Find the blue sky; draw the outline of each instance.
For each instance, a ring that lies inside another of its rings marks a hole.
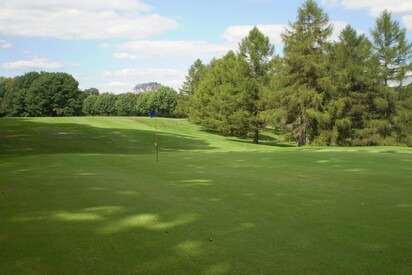
[[[295,21],[298,9],[304,1],[274,0],[103,0],[0,0],[0,76],[12,77],[30,71],[57,71],[70,73],[79,81],[81,89],[96,87],[102,92],[118,93],[132,91],[134,84],[154,81],[178,89],[182,83],[189,67],[198,57],[207,63],[212,57],[220,57],[230,50],[236,50],[239,42],[254,25],[258,26],[271,40],[275,47],[276,54],[281,54],[282,47],[280,36],[288,22]],[[369,29],[374,27],[376,17],[387,8],[407,31],[408,40],[412,42],[412,0],[319,0],[318,3],[329,16],[331,22],[335,27],[334,40],[345,25],[350,24],[361,33],[369,34]]]

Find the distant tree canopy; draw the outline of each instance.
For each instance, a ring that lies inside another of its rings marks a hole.
[[[157,90],[138,93],[125,93],[117,95],[110,93],[100,93],[97,88],[91,88],[80,91],[78,88],[78,83],[72,76],[65,73],[29,72],[24,75],[13,78],[8,78],[0,77],[0,116],[31,116],[35,117],[44,116],[71,116],[88,115],[111,116],[148,116],[152,109],[156,106],[158,116],[169,117],[175,117],[175,109],[177,102],[178,93],[173,89],[156,83],[148,85],[152,88],[157,87]]]
[[[8,81],[6,85],[3,102],[3,111],[12,116],[73,116],[81,114],[82,105],[84,96],[78,89],[78,82],[72,76],[65,73],[61,73],[31,72]]]
[[[150,82],[146,83],[141,83],[136,85],[133,89],[134,92],[138,94],[138,93],[147,92],[153,92],[159,89],[162,85],[156,82]]]
[[[146,115],[150,113],[152,109],[156,107],[158,116],[167,117],[175,117],[174,112],[177,102],[178,93],[173,89],[162,85],[159,89],[154,92],[144,92],[139,94],[136,107],[137,113],[139,115]]]
[[[95,95],[99,96],[98,95],[100,94],[98,89],[96,88],[90,88],[86,89],[83,91],[86,96]]]
[[[131,93],[127,93],[116,95],[109,93],[103,93],[99,95],[90,95],[83,101],[83,113],[87,115],[114,116],[148,116],[155,106],[157,109],[157,115],[163,117],[174,117],[174,111],[177,101],[177,93],[173,88],[162,86],[155,91],[142,92],[138,94]]]
[[[0,77],[0,117],[4,116],[7,114],[6,111],[6,103],[4,102],[4,98],[9,85],[10,85],[11,80],[10,78]]]
[[[372,145],[405,145],[412,146],[412,85],[406,81],[411,81],[412,69],[412,44],[406,40],[406,32],[391,16],[390,12],[384,11],[376,21],[376,25],[371,31],[372,40],[358,33],[349,25],[341,32],[338,41],[331,41],[333,27],[327,16],[314,0],[306,0],[298,10],[296,21],[290,23],[282,35],[284,45],[282,57],[273,56],[273,47],[261,32],[255,27],[241,42],[237,53],[229,52],[224,57],[212,60],[209,65],[198,60],[191,66],[178,98],[176,110],[180,116],[187,116],[189,120],[226,135],[233,135],[241,137],[250,136],[255,144],[259,142],[259,130],[265,127],[283,129],[289,138],[301,146],[310,144],[319,145],[357,146]]]

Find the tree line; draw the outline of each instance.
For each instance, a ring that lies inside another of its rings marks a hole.
[[[362,146],[369,145],[403,145],[412,146],[412,44],[406,38],[406,32],[387,10],[382,12],[370,34],[370,38],[357,32],[350,24],[341,32],[337,41],[331,41],[333,27],[327,14],[312,0],[307,0],[298,10],[296,20],[288,25],[282,35],[284,47],[282,56],[275,55],[273,46],[265,35],[256,27],[241,41],[236,52],[230,51],[224,56],[205,64],[199,59],[191,66],[179,94],[173,89],[154,82],[135,85],[134,93],[119,94],[101,93],[95,88],[80,91],[77,82],[71,75],[63,73],[32,72],[13,78],[0,78],[0,116],[70,116],[87,115],[130,116],[134,115],[147,116],[156,105],[158,116],[173,117],[187,117],[193,122],[222,134],[248,138],[257,144],[262,130],[283,131],[288,138],[300,145]]]
[[[0,77],[0,116],[31,117],[44,117],[92,115],[107,116],[147,116],[155,106],[157,109],[157,115],[164,117],[176,117],[174,110],[176,106],[178,94],[174,89],[155,83],[141,84],[136,86],[143,87],[151,87],[143,91],[139,91],[135,93],[126,93],[117,95],[110,93],[99,93],[98,89],[92,88],[81,91],[78,87],[79,83],[70,75],[66,73],[31,72],[23,75],[12,78]]]
[[[180,92],[176,112],[185,115],[192,121],[222,134],[243,137],[250,137],[254,143],[259,143],[259,134],[262,129],[282,129],[290,139],[302,145],[362,146],[367,145],[405,145],[412,146],[412,91],[411,78],[412,67],[411,63],[412,45],[406,38],[406,31],[394,20],[388,11],[384,11],[376,21],[376,25],[371,31],[371,40],[349,25],[341,32],[337,41],[331,41],[333,27],[327,14],[312,0],[308,0],[298,10],[296,21],[289,24],[281,36],[284,44],[283,56],[274,56],[274,46],[270,44],[269,38],[264,35],[256,27],[239,43],[238,52],[229,51],[223,58],[214,59],[207,65],[198,59],[189,69],[188,74]]]

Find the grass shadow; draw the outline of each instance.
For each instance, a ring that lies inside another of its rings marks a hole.
[[[259,145],[269,146],[286,148],[295,147],[297,146],[295,145],[283,142],[269,135],[264,134],[260,134],[259,137]],[[230,141],[233,141],[243,143],[250,143],[253,141],[249,140],[236,138],[231,138]]]
[[[156,137],[156,132],[152,131],[135,129],[100,128],[85,124],[67,123],[46,123],[19,118],[21,119],[3,119],[0,134],[0,155],[33,154],[52,154],[73,153],[96,154],[141,154],[154,153],[156,149],[155,145]],[[176,151],[205,150],[214,149],[207,142],[189,136],[174,134],[163,132],[157,132],[157,142],[160,150],[170,152]]]

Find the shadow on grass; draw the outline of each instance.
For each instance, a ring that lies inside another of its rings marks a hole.
[[[259,145],[263,145],[270,146],[286,148],[293,147],[297,147],[296,145],[284,142],[281,141],[269,135],[268,135],[261,133],[259,135]],[[233,141],[241,143],[252,143],[252,138],[247,139],[247,138],[242,139],[231,136],[225,136],[231,141]],[[219,132],[209,129],[203,128],[199,131],[204,132],[209,134],[220,135]],[[275,131],[275,135],[277,133],[284,134],[284,132]]]
[[[290,144],[283,142],[280,141],[275,138],[268,135],[262,134],[260,134],[259,137],[259,145],[272,146],[277,147],[288,148],[292,147],[296,147],[296,145]],[[238,139],[233,139],[235,138],[229,140],[242,143],[252,143],[252,140]]]
[[[156,133],[151,131],[132,129],[100,128],[82,124],[55,123],[53,124],[23,119],[11,119],[2,121],[2,128],[0,132],[0,154],[8,155],[23,154],[47,154],[74,153],[97,154],[137,154],[154,153],[156,149],[155,145],[156,137]],[[213,149],[207,142],[189,136],[172,134],[161,132],[157,132],[157,143],[161,151],[167,151],[171,152],[176,151],[203,150]]]

